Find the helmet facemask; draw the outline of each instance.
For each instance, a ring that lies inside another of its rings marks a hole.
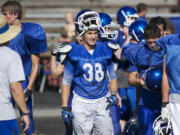
[[[83,32],[79,33],[79,36],[81,36],[88,30],[93,30],[91,31],[98,30],[99,30],[101,25],[100,20],[98,13],[97,13],[93,11],[89,11],[85,13],[78,17],[78,22],[74,22],[79,25],[79,30]]]
[[[111,24],[108,24],[103,27],[104,26],[101,26],[100,33],[102,38],[105,38],[111,40],[115,40],[116,39],[118,35],[118,31],[113,29],[115,28],[115,25],[112,21]]]

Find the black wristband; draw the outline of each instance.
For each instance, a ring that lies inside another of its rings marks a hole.
[[[61,107],[62,109],[66,111],[71,112],[71,108],[67,107],[66,105],[65,107]]]
[[[22,116],[25,115],[29,115],[30,113],[31,112],[24,113],[26,112],[22,112]]]
[[[169,102],[163,102],[162,105],[162,107],[166,107],[168,103],[169,105]]]
[[[54,53],[52,50],[51,54],[52,56],[56,56],[57,54],[58,53]]]

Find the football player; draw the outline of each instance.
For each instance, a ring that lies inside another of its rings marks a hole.
[[[145,29],[144,32],[144,37],[146,41],[140,43],[136,46],[132,47],[129,49],[129,53],[127,53],[127,57],[130,61],[129,73],[129,77],[128,75],[130,85],[133,85],[141,88],[136,92],[138,98],[137,101],[139,105],[138,108],[138,121],[140,125],[141,129],[143,135],[148,135],[153,134],[153,130],[152,125],[154,120],[160,115],[161,103],[161,94],[159,91],[155,92],[151,89],[143,86],[145,86],[145,75],[149,68],[155,66],[162,66],[163,59],[159,58],[155,59],[153,58],[160,53],[160,47],[157,47],[156,42],[160,37],[161,35],[160,30],[157,25],[153,24],[148,24]]]
[[[63,76],[62,99],[62,115],[65,116],[64,120],[72,119],[74,129],[73,132],[75,134],[84,134],[89,135],[94,134],[113,135],[113,130],[112,121],[109,115],[109,106],[117,104],[121,104],[120,97],[118,101],[117,94],[117,81],[115,72],[113,67],[112,58],[112,52],[106,43],[100,42],[96,42],[98,38],[98,34],[101,24],[98,13],[92,11],[86,12],[80,11],[76,17],[76,29],[78,32],[80,37],[82,37],[83,43],[82,45],[73,45],[71,51],[68,55],[68,58],[65,64],[64,76]],[[70,88],[72,81],[74,82],[73,97],[72,106],[72,110],[68,109],[68,100],[69,96]],[[110,96],[108,96],[109,88],[111,92]],[[106,76],[108,71],[109,77]]]

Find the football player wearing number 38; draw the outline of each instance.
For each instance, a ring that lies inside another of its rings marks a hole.
[[[76,19],[76,29],[80,37],[82,37],[83,43],[82,45],[73,45],[71,51],[68,55],[65,65],[63,80],[62,93],[62,107],[63,109],[62,114],[68,116],[66,120],[68,120],[68,118],[72,118],[73,126],[73,134],[78,135],[89,135],[94,134],[113,135],[113,131],[112,120],[109,113],[109,106],[112,105],[117,104],[121,105],[121,101],[117,94],[117,88],[118,90],[117,82],[117,78],[113,67],[112,56],[112,52],[110,48],[108,48],[107,43],[97,42],[98,34],[100,26],[100,19],[98,13],[91,11],[85,12],[81,11],[77,14]],[[72,109],[67,109],[70,87],[73,80],[74,85],[73,94]],[[110,89],[111,93],[109,96],[108,94]]]

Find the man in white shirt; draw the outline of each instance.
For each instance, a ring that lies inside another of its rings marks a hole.
[[[8,48],[7,46],[10,40],[12,39],[20,32],[21,28],[17,26],[9,26],[3,17],[0,16],[0,68],[0,135],[10,135],[14,133],[16,134],[14,135],[19,135],[19,134],[16,117],[14,109],[12,104],[11,101],[12,96],[23,113],[22,120],[26,124],[25,131],[29,128],[30,121],[29,120],[29,112],[26,105],[23,91],[22,87],[21,82],[25,80],[24,71],[23,72],[22,62],[19,55],[14,51]]]

